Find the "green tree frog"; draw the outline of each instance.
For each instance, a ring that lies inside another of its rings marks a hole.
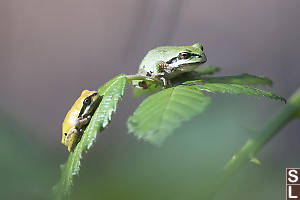
[[[144,76],[148,78],[149,80],[154,79],[163,81],[164,88],[170,84],[170,79],[175,77],[182,73],[191,71],[198,67],[201,64],[205,63],[207,59],[204,53],[202,44],[196,43],[191,46],[166,46],[158,47],[149,51],[140,64],[139,69],[137,75]],[[133,85],[144,89],[148,88],[147,82],[139,80],[131,82]]]
[[[95,91],[84,90],[81,94],[81,95],[75,102],[67,114],[62,125],[62,139],[61,143],[67,146],[69,151],[73,151],[77,144],[80,140],[83,133],[85,129],[89,123],[91,118],[99,104],[102,99],[102,96],[99,96],[97,92]]]

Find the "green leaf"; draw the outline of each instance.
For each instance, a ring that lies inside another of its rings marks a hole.
[[[150,84],[149,87],[150,88],[145,89],[137,88],[133,88],[133,95],[136,99],[137,98],[143,95],[147,95],[151,94],[155,92],[157,92],[163,88],[161,87],[160,87],[154,84]]]
[[[183,82],[196,80],[199,81],[201,81],[198,79],[202,79],[204,75],[210,75],[214,73],[219,71],[221,69],[217,67],[209,65],[201,68],[197,70],[186,72],[175,77],[171,79],[171,82],[173,86],[182,84]]]
[[[290,97],[289,102],[289,103],[293,108],[294,106],[295,112],[295,117],[299,117],[300,119],[300,87],[299,87],[294,94]]]
[[[63,165],[61,165],[61,169],[62,173],[61,178],[58,184],[54,187],[54,191],[56,194],[57,199],[62,199],[66,196],[70,194],[73,181],[73,176],[78,174],[80,167],[80,161],[83,150],[88,150],[96,139],[97,131],[102,130],[108,125],[111,119],[112,114],[116,109],[119,99],[123,96],[126,83],[126,76],[122,74],[109,81],[102,86],[98,90],[99,95],[103,95],[103,98],[99,106],[96,110],[91,120],[80,141],[77,145],[74,151],[69,154],[68,161]]]
[[[286,102],[284,98],[271,92],[245,85],[220,83],[195,84],[193,83],[185,86],[181,85],[163,90],[155,94],[150,96],[144,100],[133,114],[128,121],[128,126],[129,132],[133,132],[138,138],[142,138],[154,144],[161,144],[167,136],[171,134],[173,130],[179,126],[184,122],[201,113],[210,101],[210,98],[204,95],[202,91],[215,93],[215,92],[235,94],[240,94],[257,96],[261,96],[272,99],[279,100]],[[249,80],[260,80],[260,79],[253,76],[243,75],[242,78],[245,77]],[[238,80],[231,77],[229,77],[228,82]],[[261,82],[267,83],[264,77]],[[191,83],[189,81],[185,83]]]
[[[190,75],[187,80],[186,78],[185,84],[198,83],[196,82],[207,83],[229,83],[245,85],[267,85],[271,86],[272,85],[272,81],[269,78],[265,77],[252,75],[248,74],[244,74],[233,76],[212,77],[202,77],[201,74],[192,74],[194,75]]]
[[[235,94],[240,94],[257,96],[261,96],[272,99],[276,100],[280,100],[286,103],[286,99],[282,97],[271,92],[256,88],[250,86],[235,84],[214,83],[213,83],[206,83],[208,84],[198,85],[190,85],[190,87],[193,87],[198,89],[201,90],[213,93],[217,92]]]
[[[197,73],[201,75],[210,75],[220,71],[220,68],[216,66],[209,65],[207,66],[199,68],[201,69],[196,70]]]
[[[202,72],[200,71],[191,71],[178,76],[170,81],[173,83],[171,84],[176,85],[198,83],[229,83],[245,85],[267,85],[271,86],[272,82],[269,78],[261,76],[257,76],[244,73],[244,74],[232,76],[211,77],[203,76]]]
[[[101,87],[98,90],[99,95],[103,95],[103,98],[98,108],[94,114],[93,117],[95,119],[90,121],[88,128],[87,126],[86,132],[91,133],[87,139],[87,149],[89,149],[96,138],[97,133],[97,129],[98,130],[102,131],[105,127],[106,128],[109,123],[110,122],[112,113],[116,111],[116,109],[118,102],[122,96],[123,96],[126,84],[126,77],[123,73],[106,83]]]
[[[256,85],[260,84],[263,85],[267,85],[271,86],[273,81],[266,77],[258,76],[247,74],[240,74],[242,75],[232,76],[214,77],[204,77],[200,80],[202,81],[212,83],[230,83],[239,84],[252,85]]]
[[[210,97],[206,96],[199,90],[191,87],[183,86],[178,86],[163,90],[148,97],[141,103],[137,109],[133,114],[128,120],[128,126],[129,132],[133,132],[138,138],[142,138],[154,144],[160,145],[164,140],[168,136],[172,133],[172,131],[181,125],[185,121],[189,120],[195,116],[203,112],[204,110],[210,102]]]

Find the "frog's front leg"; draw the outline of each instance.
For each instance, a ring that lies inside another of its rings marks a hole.
[[[88,115],[85,117],[79,117],[76,119],[75,126],[76,127],[80,128],[86,125],[90,122],[91,116],[92,115]]]
[[[173,71],[173,68],[167,63],[163,61],[157,63],[157,67],[156,67],[159,72],[160,73],[155,74],[155,76],[154,77],[159,79],[163,81],[164,88],[167,88],[171,85],[170,80],[168,77],[167,79],[167,75]]]
[[[160,80],[164,81],[163,82],[163,87],[164,89],[169,87],[171,85],[170,80],[163,76],[159,78],[161,79]]]
[[[158,63],[157,66],[158,71],[161,73],[167,74],[173,71],[173,67],[172,67],[167,63],[163,61],[162,61]]]

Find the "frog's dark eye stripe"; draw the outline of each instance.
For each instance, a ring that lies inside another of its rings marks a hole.
[[[78,116],[78,117],[82,116],[82,115],[87,107],[88,106],[92,103],[91,102],[92,95],[91,95],[87,97],[83,100],[83,105]]]
[[[191,57],[197,57],[201,58],[202,56],[199,54],[197,54],[189,52],[181,52],[180,54],[179,52],[178,58],[179,60],[184,59],[189,59]]]
[[[178,57],[175,57],[166,62],[167,64],[171,64],[177,62]]]
[[[192,53],[186,52],[181,52],[183,53],[179,53],[178,58],[179,60],[183,59],[187,59],[191,57],[192,55]]]
[[[92,97],[98,95],[98,93],[96,92],[91,95],[88,97]]]
[[[165,63],[170,64],[177,62],[179,60],[185,59],[189,59],[191,57],[197,57],[201,58],[202,56],[199,54],[197,54],[189,52],[180,52],[182,53],[178,53],[180,54],[176,57],[171,58],[170,60]]]
[[[203,52],[204,49],[202,45],[201,44],[201,49]]]
[[[104,95],[98,96],[98,93],[93,93],[93,94],[87,97],[83,100],[83,104],[79,114],[78,117],[83,117],[87,114],[93,113],[96,109],[102,100],[103,96]]]

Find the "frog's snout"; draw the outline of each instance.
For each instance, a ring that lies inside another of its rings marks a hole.
[[[201,64],[205,63],[207,60],[207,58],[205,54],[203,53],[201,56],[202,62],[201,60]]]

